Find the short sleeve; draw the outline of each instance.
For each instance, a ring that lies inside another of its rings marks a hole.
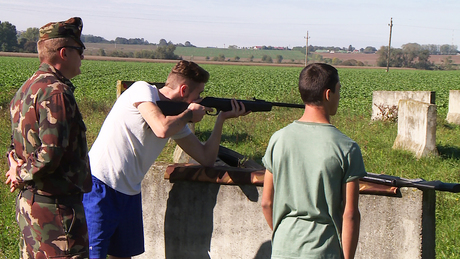
[[[348,161],[348,167],[345,173],[345,175],[343,179],[344,183],[349,182],[367,175],[364,164],[361,151],[359,146],[355,143],[354,142],[347,157]]]
[[[267,170],[273,173],[273,150],[275,141],[276,133],[275,133],[270,139],[269,143],[266,149],[264,157],[262,158],[262,162]]]

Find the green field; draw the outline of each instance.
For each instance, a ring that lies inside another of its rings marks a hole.
[[[423,178],[427,180],[440,180],[448,182],[460,182],[460,126],[445,123],[448,107],[448,90],[460,90],[460,71],[436,71],[392,70],[387,74],[384,69],[356,69],[338,68],[342,85],[340,107],[337,115],[333,117],[333,123],[346,134],[357,141],[361,147],[367,171],[375,173],[381,173],[408,178]],[[441,156],[417,160],[408,152],[393,150],[392,146],[397,133],[397,124],[390,122],[370,122],[372,107],[372,92],[378,90],[427,90],[436,92],[436,102],[438,111],[436,144]],[[82,65],[82,74],[71,81],[77,86],[75,95],[83,114],[88,130],[88,142],[92,144],[106,115],[116,98],[116,80],[139,80],[164,82],[173,63],[145,63],[83,60]],[[206,64],[202,66],[210,72],[211,77],[204,93],[205,96],[234,97],[241,99],[249,99],[253,97],[269,101],[301,103],[297,90],[298,77],[301,67],[280,67],[213,65]],[[260,162],[271,134],[301,116],[302,109],[275,108],[269,113],[254,113],[242,118],[228,121],[224,126],[222,141],[223,145]],[[8,110],[9,102],[17,89],[37,68],[40,62],[34,58],[0,57],[0,154],[4,155],[10,142],[10,124]],[[436,248],[437,258],[460,258],[460,195],[437,191],[436,218]],[[0,190],[0,258],[18,258],[17,247],[18,230],[14,218],[14,195],[9,193],[7,187],[3,186]],[[215,118],[207,115],[196,127],[196,133],[202,141],[210,135]],[[159,158],[160,161],[171,162],[174,145],[168,145]],[[0,159],[0,181],[4,182],[7,169],[6,158]]]
[[[189,56],[200,57],[204,57],[209,56],[210,59],[217,57],[222,54],[228,59],[233,60],[236,56],[240,57],[242,61],[247,61],[249,57],[254,56],[254,59],[261,59],[265,55],[272,57],[273,61],[277,55],[281,55],[283,58],[283,60],[294,60],[301,63],[304,62],[305,57],[305,53],[301,53],[300,51],[286,50],[262,50],[240,49],[216,48],[199,48],[181,47],[177,47],[174,53],[177,55],[191,57]]]
[[[242,49],[216,48],[211,48],[179,47],[179,45],[173,53],[181,57],[187,57],[187,61],[191,57],[198,59],[203,60],[207,57],[212,60],[213,57],[217,57],[220,55],[224,55],[226,60],[230,59],[232,62],[237,55],[240,59],[240,61],[248,61],[251,56],[256,60],[260,61],[261,58],[265,55],[270,56],[274,62],[277,55],[282,55],[284,62],[292,62],[293,59],[297,63],[304,63],[305,53],[301,53],[300,51],[290,50],[264,50]],[[118,44],[118,45],[106,43],[87,43],[85,53],[88,55],[97,55],[99,49],[103,49],[108,53],[116,50],[124,52],[135,52],[143,50],[155,50],[157,46],[151,45],[130,45]]]

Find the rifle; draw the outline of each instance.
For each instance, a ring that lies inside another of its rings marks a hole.
[[[273,106],[295,108],[300,108],[304,109],[306,105],[286,103],[270,102],[254,98],[251,100],[236,100],[244,104],[246,111],[258,112],[271,111]],[[215,113],[211,113],[207,112],[207,114],[213,116],[217,115],[221,111],[228,111],[232,110],[231,99],[225,98],[209,97],[205,97],[199,104],[204,106],[213,108],[216,110]],[[165,116],[174,116],[179,114],[186,110],[189,104],[184,102],[160,101],[155,102]]]
[[[423,190],[432,189],[442,191],[446,191],[456,193],[460,193],[460,183],[448,183],[442,182],[438,180],[434,181],[427,181],[421,178],[415,179],[407,179],[388,175],[380,174],[367,173],[367,175],[360,179],[364,181],[376,183],[390,186],[401,187],[414,187]]]

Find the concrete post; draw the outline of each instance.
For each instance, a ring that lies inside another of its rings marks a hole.
[[[391,120],[396,121],[398,114],[398,110],[399,100],[403,99],[407,99],[414,100],[431,104],[435,104],[435,92],[427,91],[373,91],[372,110],[372,120]]]
[[[392,197],[369,195],[360,195],[361,227],[359,242],[355,259],[365,259],[369,258],[380,259],[416,259],[435,258],[435,190],[422,191],[415,188],[405,188],[400,188],[401,197]]]
[[[398,117],[398,133],[392,149],[401,149],[414,152],[416,157],[419,158],[431,155],[437,155],[436,140],[436,121],[437,113],[436,106],[437,105],[410,100],[399,100]]]
[[[449,103],[448,112],[446,120],[449,123],[457,124],[460,125],[460,90],[450,90],[449,93]]]

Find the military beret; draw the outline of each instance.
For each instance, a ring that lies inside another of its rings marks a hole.
[[[74,17],[65,21],[55,22],[51,22],[43,26],[39,30],[39,40],[46,40],[56,38],[72,38],[84,48],[85,48],[84,44],[80,39],[83,25],[81,17]]]

